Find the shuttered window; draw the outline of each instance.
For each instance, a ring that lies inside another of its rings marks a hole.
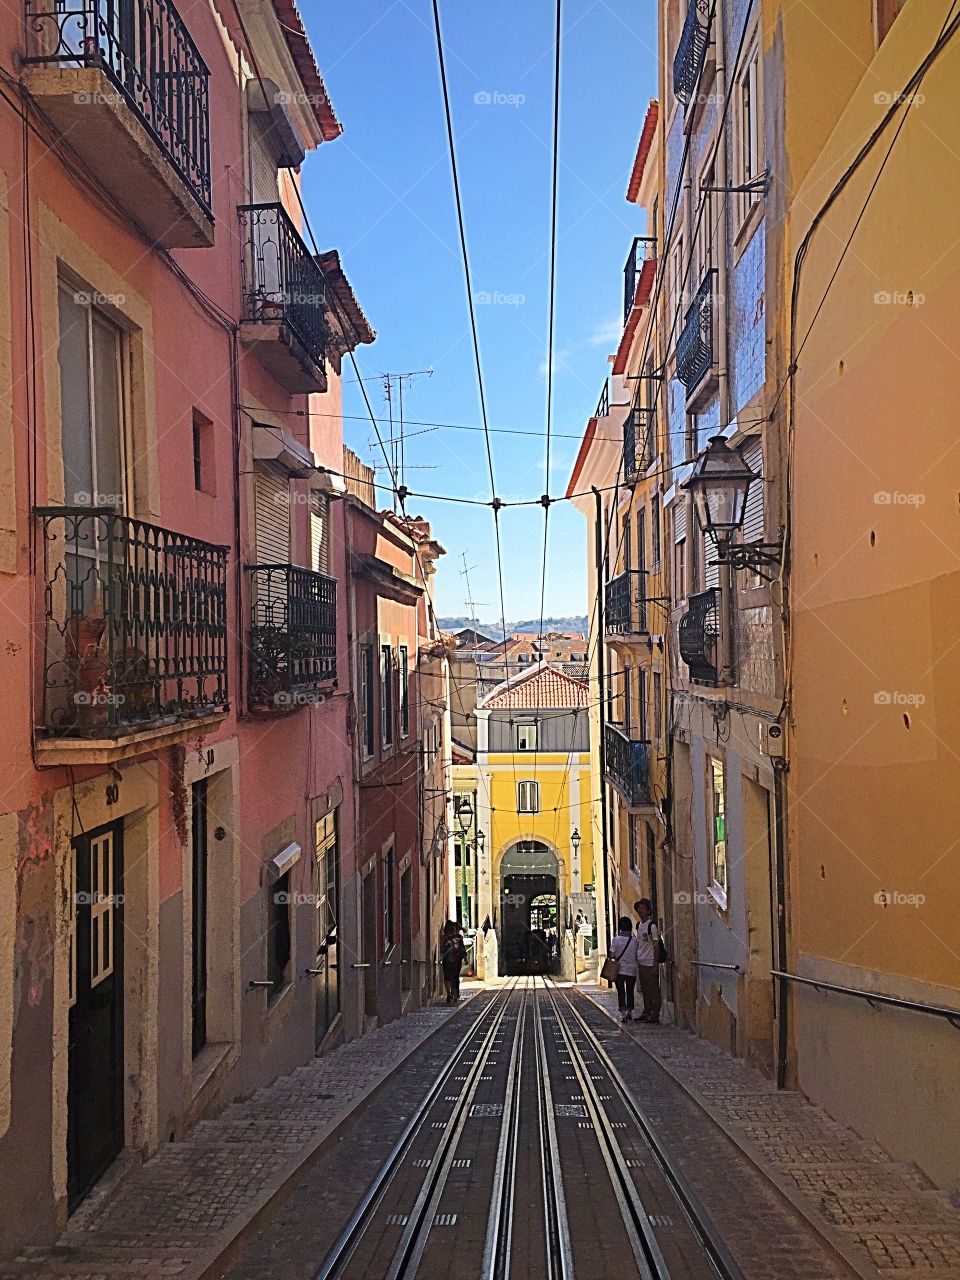
[[[705,534],[702,537],[704,589],[719,588],[720,584],[720,572],[717,548],[712,538]]]
[[[325,574],[330,574],[330,537],[329,500],[321,493],[312,490],[310,497],[310,569]]]
[[[257,463],[255,469],[255,538],[257,561],[261,564],[290,564],[290,500],[288,475],[283,469],[271,464]]]
[[[743,527],[743,541],[747,543],[754,542],[761,542],[765,540],[764,486],[763,479],[763,454],[761,437],[757,436],[750,439],[745,443],[741,451],[743,460],[760,479],[751,482],[748,490]]]
[[[675,551],[674,558],[674,571],[675,577],[674,592],[677,599],[683,599],[687,593],[686,568],[686,558],[688,519],[688,508],[685,500],[679,499],[673,509],[673,523]]]
[[[517,788],[518,794],[518,813],[539,813],[539,783],[535,781],[525,781],[519,783]]]
[[[250,146],[250,167],[251,187],[254,203],[276,203],[279,199],[278,167],[267,134],[269,123],[269,117],[256,113],[248,114]]]

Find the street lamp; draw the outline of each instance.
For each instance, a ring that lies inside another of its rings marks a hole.
[[[779,564],[782,550],[780,544],[754,543],[734,545],[732,540],[743,526],[750,483],[763,480],[746,463],[738,450],[731,449],[724,437],[718,435],[710,438],[706,448],[699,457],[690,476],[681,486],[692,494],[697,517],[701,530],[712,538],[717,548],[719,563],[728,563],[735,571],[748,569],[759,573],[762,566]]]
[[[574,829],[570,837],[575,859],[578,856],[579,850],[581,844],[582,838],[577,828]]]
[[[457,807],[456,815],[461,831],[465,835],[470,830],[473,819],[473,812],[470,797],[466,795],[460,798]]]
[[[461,865],[460,908],[461,922],[464,927],[470,928],[470,908],[469,885],[467,875],[468,855],[469,843],[467,837],[473,823],[473,810],[469,795],[465,795],[460,797],[456,807],[456,817],[460,828],[462,844]]]

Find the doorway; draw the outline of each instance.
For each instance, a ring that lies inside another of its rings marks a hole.
[[[521,841],[506,852],[500,862],[500,953],[505,974],[524,974],[555,971],[559,964],[561,911],[559,861],[547,845],[539,841]]]
[[[376,871],[374,867],[362,880],[362,952],[361,956],[364,990],[364,1011],[367,1017],[376,1017],[378,1012],[377,995],[377,914]]]
[[[208,778],[202,778],[192,784],[192,872],[191,877],[192,899],[192,979],[191,990],[192,1056],[196,1058],[207,1042],[207,947],[208,929],[207,925],[208,881]]]
[[[316,930],[317,952],[314,966],[316,985],[315,1045],[319,1047],[340,1012],[338,963],[339,880],[340,874],[337,811],[333,810],[315,823],[316,889]]]
[[[69,951],[68,1126],[68,1201],[71,1212],[122,1150],[124,1139],[123,1081],[123,1036],[122,821],[83,834],[72,841],[70,873],[73,895]]]
[[[412,929],[411,872],[409,866],[402,874],[400,880],[401,946],[401,986],[404,991],[410,990],[412,982]]]

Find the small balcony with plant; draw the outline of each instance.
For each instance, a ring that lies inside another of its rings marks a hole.
[[[324,274],[281,203],[248,204],[240,207],[243,290],[243,312],[239,338],[286,389],[298,395],[326,391],[326,352],[331,336],[328,324]]]
[[[107,764],[201,734],[216,725],[228,713],[227,549],[100,507],[48,507],[37,509],[42,538],[40,623],[41,673],[36,731],[38,761],[45,764]]]
[[[607,638],[628,642],[632,640],[648,640],[648,613],[646,595],[646,572],[641,570],[627,569],[606,583],[604,591],[604,631]]]
[[[24,0],[26,40],[22,72],[25,89],[89,171],[152,242],[164,247],[210,247],[214,238],[210,149],[209,71],[172,0]]]
[[[290,563],[248,566],[251,618],[248,681],[248,705],[252,711],[265,714],[289,712],[317,701],[334,690],[337,680],[337,579]]]

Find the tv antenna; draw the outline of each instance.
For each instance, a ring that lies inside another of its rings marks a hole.
[[[432,377],[434,371],[432,366],[423,370],[400,373],[385,373],[381,375],[388,408],[389,433],[387,442],[392,473],[396,478],[396,488],[403,488],[406,469],[403,406],[403,384],[421,376]],[[397,418],[394,417],[394,383],[396,387]],[[393,510],[397,511],[397,496],[396,491],[393,496]]]

